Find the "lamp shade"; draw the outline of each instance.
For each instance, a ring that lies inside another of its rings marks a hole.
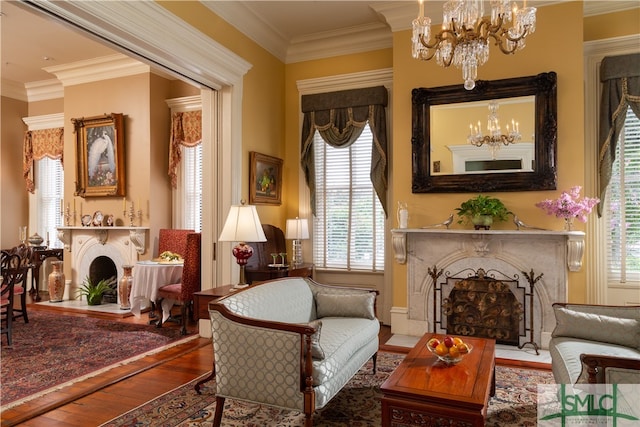
[[[251,205],[233,205],[230,209],[224,226],[218,241],[241,242],[262,242],[267,241],[259,218],[255,206]]]
[[[309,239],[309,232],[307,219],[294,218],[296,219],[286,219],[286,239],[297,240]]]

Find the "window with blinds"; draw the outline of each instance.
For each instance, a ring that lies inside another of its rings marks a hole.
[[[57,238],[57,227],[63,226],[63,219],[60,213],[61,206],[59,201],[63,198],[64,180],[64,175],[62,166],[60,160],[55,160],[45,157],[43,159],[35,161],[35,187],[37,210],[37,231],[46,241],[42,244],[46,244],[47,232],[49,236],[49,247],[59,248],[63,247],[63,243]]]
[[[316,215],[313,228],[313,262],[317,268],[380,271],[384,269],[384,212],[370,180],[371,154],[373,139],[368,124],[356,142],[347,148],[334,148],[326,144],[317,131],[314,135],[314,140],[316,179]]]
[[[201,232],[202,226],[202,143],[194,147],[182,147],[182,159],[181,164],[182,174],[182,178],[181,182],[183,186],[182,191],[182,215],[184,223],[183,227],[187,229],[192,229],[197,232]]]
[[[608,223],[607,248],[608,262],[608,276],[609,282],[625,283],[631,281],[640,281],[640,121],[629,107],[626,114],[624,129],[621,133],[615,160],[612,170],[612,177],[608,188],[605,206]]]

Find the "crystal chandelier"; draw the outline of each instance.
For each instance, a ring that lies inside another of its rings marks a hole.
[[[506,127],[507,131],[505,135],[502,133],[498,115],[498,103],[492,100],[489,104],[489,112],[487,122],[487,135],[482,135],[480,120],[476,126],[469,124],[470,132],[467,138],[468,142],[473,145],[479,147],[486,145],[490,151],[493,159],[495,160],[501,145],[506,145],[514,143],[521,139],[521,135],[519,132],[519,124],[512,119],[510,127],[508,123]]]
[[[491,0],[491,17],[484,17],[484,6],[482,0],[449,0],[443,6],[443,29],[431,38],[431,19],[424,16],[423,0],[420,0],[420,15],[413,21],[412,52],[413,59],[430,60],[435,56],[437,64],[446,67],[452,64],[462,69],[465,89],[470,90],[475,87],[478,66],[482,65],[489,59],[489,38],[493,38],[496,44],[504,54],[512,54],[525,47],[525,37],[535,32],[536,16],[536,8],[526,6],[520,9],[515,1],[503,0]]]

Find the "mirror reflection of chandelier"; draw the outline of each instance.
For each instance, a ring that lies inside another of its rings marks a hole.
[[[470,90],[475,87],[478,66],[482,65],[489,59],[489,38],[493,38],[496,44],[504,54],[512,54],[525,47],[525,37],[535,32],[536,18],[536,7],[527,7],[519,8],[515,1],[505,0],[491,0],[491,16],[484,17],[484,6],[482,0],[449,0],[443,6],[443,29],[431,38],[431,19],[424,16],[423,0],[419,0],[420,8],[419,16],[413,22],[412,51],[413,59],[430,60],[435,56],[436,64],[447,67],[453,64],[462,70],[465,89]]]
[[[492,100],[488,105],[489,111],[487,122],[487,134],[483,136],[480,121],[474,127],[473,123],[469,125],[470,132],[467,138],[468,142],[473,145],[479,147],[486,145],[490,151],[493,159],[496,159],[497,154],[502,145],[508,145],[520,141],[521,135],[519,132],[519,123],[512,119],[511,125],[507,124],[506,128],[507,132],[503,134],[501,128],[498,115],[498,103]]]

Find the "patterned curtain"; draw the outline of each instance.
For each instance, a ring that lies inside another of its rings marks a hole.
[[[169,152],[169,167],[168,174],[170,178],[172,187],[177,189],[177,168],[181,160],[181,156],[182,146],[189,147],[194,147],[202,142],[202,110],[181,112],[172,113],[172,121],[171,134]]]
[[[367,122],[373,134],[373,145],[371,161],[371,181],[387,217],[387,149],[386,116],[385,109],[388,99],[388,93],[384,85],[370,88],[349,90],[302,96],[301,101],[304,117],[301,140],[301,163],[310,192],[312,211],[315,215],[315,162],[313,152],[313,137],[316,129],[325,141],[333,147],[347,147],[357,140]]]
[[[64,128],[51,128],[49,129],[27,131],[25,134],[23,148],[23,174],[26,184],[27,191],[34,193],[35,189],[33,178],[33,174],[34,160],[39,160],[48,157],[52,159],[59,159],[63,165],[64,137]]]
[[[600,79],[603,84],[600,107],[599,130],[599,152],[600,200],[605,201],[606,190],[611,178],[611,173],[619,137],[625,121],[627,108],[631,108],[635,115],[640,118],[640,54],[630,54],[603,58],[600,70]],[[604,203],[600,203],[597,207],[599,216],[601,216]]]

